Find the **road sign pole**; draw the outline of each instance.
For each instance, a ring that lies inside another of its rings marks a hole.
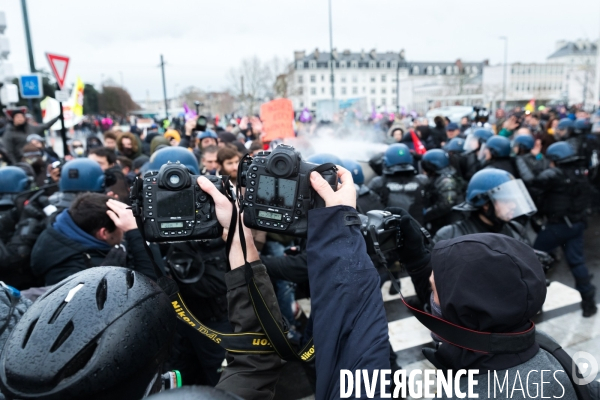
[[[67,141],[65,125],[64,120],[63,107],[62,102],[59,102],[60,112],[59,117],[61,125],[61,129],[60,132],[63,143],[63,158],[69,155],[69,151]]]

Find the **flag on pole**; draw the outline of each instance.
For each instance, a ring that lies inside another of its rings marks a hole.
[[[420,140],[415,132],[411,128],[410,132],[416,154],[421,155],[425,154],[427,150]]]

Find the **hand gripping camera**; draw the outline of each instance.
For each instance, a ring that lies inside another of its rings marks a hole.
[[[324,200],[312,189],[309,178],[311,172],[315,171],[321,174],[335,192],[337,188],[337,172],[335,166],[328,164],[319,165],[303,161],[299,152],[295,151],[292,146],[280,145],[272,152],[264,151],[258,153],[256,157],[244,159],[241,164],[241,172],[238,176],[238,183],[247,189],[243,198],[244,212],[244,224],[248,227],[266,231],[301,237],[307,235],[308,210],[325,206]]]
[[[214,201],[211,196],[204,192],[197,183],[198,175],[192,175],[183,164],[169,162],[161,167],[159,171],[148,171],[143,178],[137,178],[132,187],[130,198],[134,216],[142,219],[145,239],[150,242],[172,242],[216,238],[222,235],[223,229],[216,218]],[[224,190],[221,178],[211,176],[206,176],[223,194]]]

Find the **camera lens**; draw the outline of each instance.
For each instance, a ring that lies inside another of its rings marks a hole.
[[[176,174],[171,174],[168,179],[169,179],[169,182],[173,185],[177,185],[180,181],[181,180],[179,176]]]

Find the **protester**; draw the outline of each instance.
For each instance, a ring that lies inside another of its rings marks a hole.
[[[12,118],[9,122],[2,137],[2,142],[10,159],[14,163],[22,158],[21,150],[26,143],[28,135],[33,134],[43,134],[43,132],[51,127],[59,118],[58,116],[43,124],[37,125],[29,122],[26,117],[25,112],[19,109],[12,111]]]
[[[133,160],[138,157],[142,154],[141,142],[139,138],[135,135],[128,132],[123,132],[117,140],[117,146],[119,153]]]
[[[240,154],[235,147],[228,145],[220,148],[217,154],[217,159],[219,174],[222,175],[228,175],[231,181],[235,182],[237,178],[238,169],[238,165],[240,160]]]

